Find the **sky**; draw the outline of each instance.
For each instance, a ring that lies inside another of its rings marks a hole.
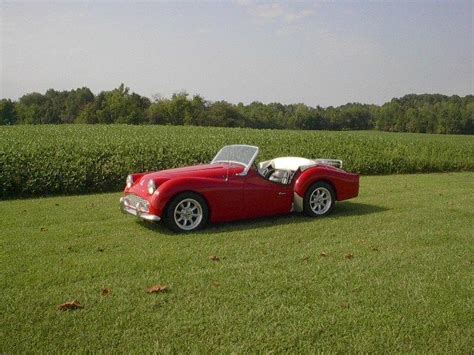
[[[191,94],[199,94],[209,100],[249,103],[253,101],[291,103],[305,103],[312,106],[334,106],[352,102],[379,104],[409,93],[438,93],[463,96],[474,93],[474,54],[473,1],[318,1],[258,2],[249,0],[221,1],[158,1],[136,2],[128,1],[74,2],[66,1],[44,2],[11,2],[0,0],[0,98],[16,99],[29,92],[44,92],[49,88],[64,90],[87,86],[95,93],[115,88],[123,83],[133,91],[149,97],[156,95],[168,97],[175,92],[184,90]]]

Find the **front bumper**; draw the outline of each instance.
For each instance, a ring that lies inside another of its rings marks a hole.
[[[132,199],[127,196],[120,198],[120,207],[122,212],[126,214],[130,214],[135,216],[140,219],[148,221],[157,222],[161,220],[159,216],[148,213],[148,206],[146,201],[141,201],[135,202],[136,198]]]

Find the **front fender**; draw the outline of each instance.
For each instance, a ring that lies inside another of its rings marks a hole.
[[[207,178],[201,178],[185,177],[181,178],[175,178],[167,181],[160,185],[155,193],[151,202],[154,210],[162,217],[167,205],[173,197],[180,193],[187,191],[190,191],[201,194],[208,204],[209,206],[209,202],[206,198],[207,191],[214,189],[217,183],[215,179]]]

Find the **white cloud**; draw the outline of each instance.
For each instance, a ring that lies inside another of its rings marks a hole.
[[[247,6],[247,9],[250,14],[255,17],[262,20],[271,20],[276,19],[281,17],[285,14],[284,10],[281,5],[276,3],[270,4],[254,4]]]
[[[235,0],[235,3],[245,8],[248,14],[254,18],[261,21],[279,21],[288,24],[294,24],[300,22],[301,20],[314,14],[314,11],[310,8],[294,11],[287,5],[284,6],[277,2],[269,3],[259,3],[249,0]]]
[[[285,21],[288,23],[293,23],[297,22],[306,17],[308,17],[314,14],[314,11],[310,9],[305,9],[297,12],[287,13],[285,16]]]
[[[249,0],[234,0],[235,3],[242,6],[246,6],[251,4],[251,1]]]

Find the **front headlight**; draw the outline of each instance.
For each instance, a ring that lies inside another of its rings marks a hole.
[[[127,188],[131,188],[133,184],[133,177],[132,175],[128,175],[126,179],[126,186]]]
[[[147,184],[147,189],[149,194],[152,196],[156,189],[156,186],[153,180],[149,180]]]

